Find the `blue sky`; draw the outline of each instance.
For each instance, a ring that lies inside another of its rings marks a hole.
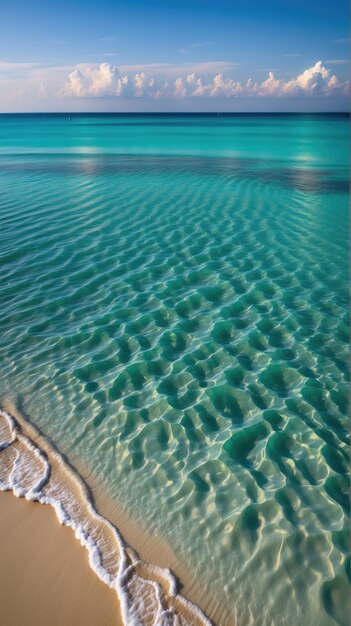
[[[134,0],[66,1],[57,2],[37,0],[2,0],[0,30],[0,110],[244,110],[347,110],[347,82],[349,71],[349,3],[345,0],[187,0],[138,2]]]

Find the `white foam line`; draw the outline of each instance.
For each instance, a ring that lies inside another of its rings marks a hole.
[[[88,491],[82,479],[63,463],[62,458],[52,449],[49,454],[54,457],[56,462],[63,467],[78,488],[82,500],[88,512],[95,522],[110,531],[118,551],[119,563],[116,575],[109,573],[103,565],[102,556],[98,545],[89,533],[89,523],[87,518],[80,523],[69,515],[61,499],[52,497],[43,493],[43,489],[50,483],[52,469],[46,456],[21,430],[12,416],[0,408],[0,416],[6,420],[12,436],[11,440],[0,442],[0,452],[17,441],[28,449],[41,469],[39,476],[34,486],[27,488],[22,486],[16,482],[16,473],[19,468],[21,457],[19,451],[15,448],[15,459],[7,483],[0,480],[0,490],[12,490],[15,496],[37,501],[43,504],[50,504],[54,509],[58,519],[61,524],[71,527],[80,543],[88,550],[90,567],[104,583],[116,591],[120,602],[123,622],[126,626],[144,626],[135,612],[142,599],[138,596],[134,601],[128,588],[128,581],[133,574],[138,576],[135,567],[140,561],[129,564],[126,550],[127,546],[116,528],[105,518],[97,512],[90,501]],[[164,599],[160,583],[151,579],[138,577],[153,587],[158,603],[157,613],[153,618],[153,626],[171,626],[177,618],[173,608],[164,606]],[[193,617],[198,624],[210,626],[211,622],[206,618],[200,609],[182,596],[178,596],[181,603],[191,615],[191,621],[185,620],[182,615],[182,624],[194,624]],[[172,598],[177,598],[177,584],[175,578],[169,569],[164,569],[154,566],[149,566],[155,574],[164,580],[168,584],[167,594]],[[70,493],[62,493],[62,499],[69,498]]]
[[[0,442],[0,451],[4,449],[10,445],[16,440],[15,423],[13,417],[8,414],[0,409],[0,415],[2,415],[7,421],[9,425],[12,436],[11,440]]]

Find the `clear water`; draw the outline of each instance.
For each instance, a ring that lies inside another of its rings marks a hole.
[[[347,444],[348,318],[348,169],[349,119],[345,116],[132,116],[44,115],[4,115],[0,117],[1,306],[0,331],[0,381],[2,400],[11,397],[67,456],[80,456],[107,490],[141,524],[164,537],[202,586],[202,604],[219,623],[239,626],[344,625],[348,624],[348,547]]]

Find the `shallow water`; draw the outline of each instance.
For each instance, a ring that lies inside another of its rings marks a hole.
[[[106,489],[142,526],[165,537],[202,587],[202,605],[218,623],[262,626],[347,625],[348,523],[347,435],[348,327],[348,118],[343,116],[73,116],[0,116],[1,305],[0,334],[0,379],[2,399],[12,398],[69,458],[80,457]]]

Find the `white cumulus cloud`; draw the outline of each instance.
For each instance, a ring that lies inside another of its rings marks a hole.
[[[329,70],[323,66],[321,61],[318,61],[314,66],[306,70],[295,79],[290,80],[282,85],[283,94],[286,93],[291,93],[308,92],[313,93],[317,91],[322,91],[328,88],[330,84],[330,79],[335,77],[330,76],[330,70]]]
[[[112,63],[82,63],[73,65],[57,66],[35,63],[0,60],[0,110],[5,111],[28,110],[66,110],[67,106],[72,109],[81,107],[80,100],[85,100],[84,106],[99,108],[107,107],[110,99],[120,99],[122,105],[122,99],[135,99],[135,107],[153,108],[153,101],[173,101],[173,105],[163,104],[164,107],[197,107],[196,100],[213,100],[212,108],[217,108],[216,100],[229,101],[243,98],[259,100],[263,98],[280,100],[293,98],[297,99],[343,97],[348,95],[349,83],[338,78],[330,69],[333,63],[319,61],[295,76],[281,77],[272,72],[263,80],[242,79],[243,68],[240,69],[241,75],[240,81],[235,75],[238,70],[234,63],[218,61],[193,64],[155,64],[123,65],[118,67]],[[101,99],[100,103],[88,104],[95,99]],[[137,103],[141,98],[146,105]],[[199,108],[209,106],[205,102]]]
[[[121,95],[123,84],[120,74],[116,66],[108,63],[103,63],[97,67],[88,67],[82,70],[76,69],[68,75],[68,80],[63,91],[64,94],[79,97],[100,97],[116,95]]]
[[[190,73],[179,76],[174,76],[173,68],[168,77],[164,65],[160,73],[160,66],[146,66],[149,71],[137,71],[121,74],[115,65],[107,63],[92,67],[82,65],[70,73],[62,94],[77,97],[110,97],[115,96],[156,98],[173,98],[177,99],[192,98],[234,98],[246,96],[265,97],[279,97],[305,95],[329,95],[338,93],[347,94],[348,83],[339,81],[319,60],[315,65],[305,70],[294,78],[287,80],[277,78],[273,72],[269,72],[268,77],[260,83],[254,82],[250,79],[243,83],[229,76],[225,76],[223,72],[211,76],[207,73],[205,77],[195,72]]]

